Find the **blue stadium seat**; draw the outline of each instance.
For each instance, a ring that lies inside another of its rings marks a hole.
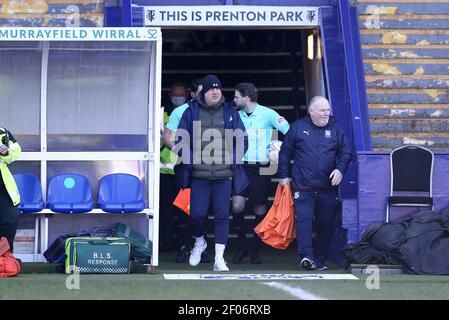
[[[14,178],[16,182],[17,186],[19,190],[21,201],[18,207],[21,213],[33,213],[41,211],[45,207],[44,200],[42,195],[42,191],[39,179],[35,175],[29,174],[24,173],[22,174],[14,174]]]
[[[110,174],[103,177],[100,181],[98,202],[99,206],[103,211],[113,213],[126,213],[139,212],[143,210],[145,206],[142,187],[140,180],[135,176],[128,174],[116,173],[118,174]]]
[[[92,190],[88,179],[84,176],[76,174],[62,174],[52,177],[49,183],[48,188],[47,207],[54,212],[65,213],[81,213],[91,211],[94,207],[94,202],[92,196]]]

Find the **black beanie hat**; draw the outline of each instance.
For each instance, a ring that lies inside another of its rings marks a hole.
[[[202,92],[203,94],[207,92],[209,89],[213,88],[217,88],[221,89],[221,84],[217,76],[213,75],[208,75],[202,79]]]

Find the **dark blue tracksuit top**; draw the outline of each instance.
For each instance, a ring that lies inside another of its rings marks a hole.
[[[319,127],[314,124],[308,114],[307,116],[294,122],[284,138],[279,157],[279,161],[278,174],[279,178],[284,178],[289,177],[289,166],[290,160],[294,160],[292,172],[292,189],[295,191],[334,191],[338,189],[338,186],[332,186],[329,176],[334,169],[338,169],[343,174],[345,173],[352,157],[343,129],[338,124],[332,116],[325,127]]]

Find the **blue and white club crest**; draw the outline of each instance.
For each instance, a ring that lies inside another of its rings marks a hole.
[[[331,138],[332,137],[331,132],[331,130],[325,130],[325,137],[327,138]]]

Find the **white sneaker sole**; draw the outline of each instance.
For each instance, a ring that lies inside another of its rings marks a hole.
[[[194,267],[200,264],[201,260],[201,256],[204,251],[205,251],[207,247],[207,242],[203,249],[199,255],[198,263],[197,261],[196,263],[191,261],[190,257],[192,256],[190,254],[189,258],[189,265],[193,267]],[[193,252],[193,249],[192,250]]]
[[[219,269],[214,267],[213,271],[216,272],[229,272],[229,269]]]

